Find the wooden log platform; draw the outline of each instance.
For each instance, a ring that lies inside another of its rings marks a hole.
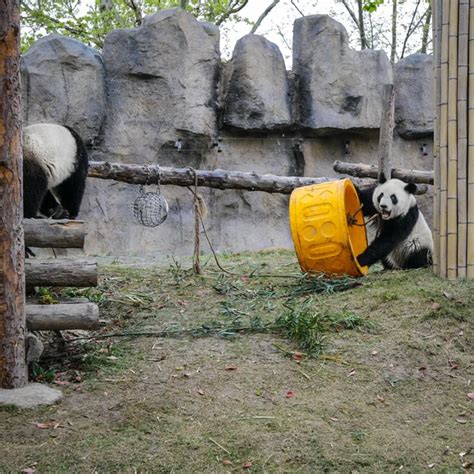
[[[26,304],[26,316],[27,328],[31,331],[56,330],[65,330],[78,329],[89,330],[99,328],[99,310],[97,305],[93,303],[75,303],[73,304],[60,304],[44,305]]]
[[[378,166],[359,163],[353,163],[343,162],[336,160],[333,166],[334,170],[341,173],[361,178],[366,177],[377,179],[378,177]],[[408,170],[408,169],[393,168],[392,170],[391,177],[407,182],[419,184],[426,184],[433,185],[434,175],[433,171]]]
[[[23,224],[25,237],[25,245],[30,247],[47,248],[83,248],[86,233],[84,221],[74,220],[32,219],[24,219]]]
[[[97,262],[93,259],[77,259],[60,258],[56,259],[45,259],[41,260],[31,259],[26,259],[25,264],[26,283],[27,287],[38,286],[78,287],[88,287],[97,286],[98,280]]]
[[[317,177],[291,177],[268,174],[244,173],[244,172],[221,170],[193,170],[189,168],[174,168],[155,165],[146,165],[100,162],[91,161],[89,165],[89,171],[88,176],[93,178],[110,179],[131,184],[154,184],[173,185],[185,187],[194,185],[197,177],[197,185],[223,190],[228,189],[237,189],[273,193],[290,194],[295,188],[303,186],[322,183],[335,180],[339,178]],[[354,178],[353,183],[362,188],[373,184],[372,180]]]

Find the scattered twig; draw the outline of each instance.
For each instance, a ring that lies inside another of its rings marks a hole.
[[[231,452],[224,447],[212,438],[209,438],[210,441],[225,452],[229,455],[231,455]]]

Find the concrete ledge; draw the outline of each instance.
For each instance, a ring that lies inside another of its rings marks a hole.
[[[55,403],[61,399],[63,395],[61,391],[49,387],[43,384],[37,383],[31,383],[22,388],[14,389],[0,389],[0,405],[12,405],[21,408],[34,408],[43,405],[50,405]]]

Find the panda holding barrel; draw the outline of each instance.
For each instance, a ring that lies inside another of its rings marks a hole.
[[[88,169],[88,157],[86,147],[80,136],[71,128],[57,124],[49,123],[41,123],[27,126],[23,128],[23,174],[24,218],[49,217],[59,219],[64,218],[75,219],[79,212],[85,188]]]
[[[382,173],[378,185],[374,188],[361,190],[357,189],[364,217],[375,217],[376,236],[364,252],[357,257],[358,261],[361,266],[371,265],[381,260],[385,269],[407,269],[425,267],[431,265],[433,248],[433,240],[431,231],[423,215],[418,207],[415,195],[417,188],[414,183],[406,183],[397,179],[386,179]]]

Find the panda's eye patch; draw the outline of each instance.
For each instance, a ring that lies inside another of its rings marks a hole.
[[[380,193],[377,198],[377,201],[379,204],[383,196],[383,193]]]
[[[398,202],[397,196],[394,194],[393,193],[390,197],[393,204],[394,205],[396,205]]]

